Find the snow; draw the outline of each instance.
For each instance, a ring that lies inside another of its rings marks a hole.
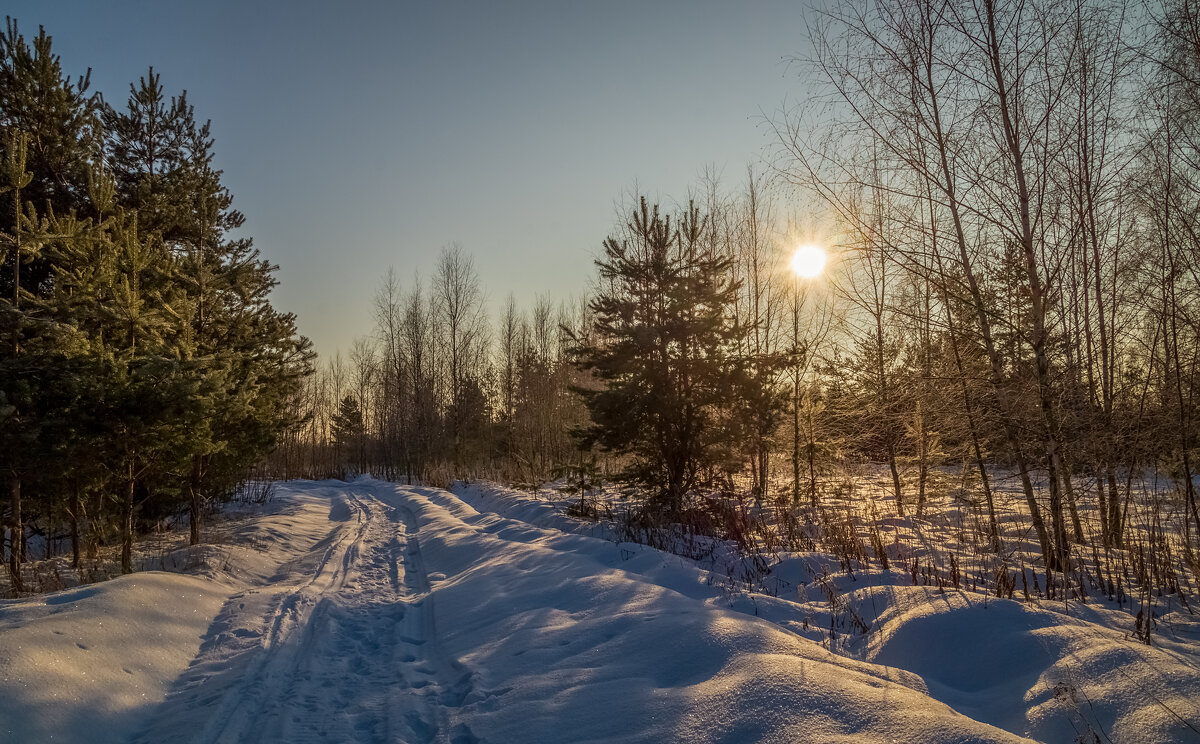
[[[905,572],[860,573],[854,580],[830,573],[831,556],[796,553],[775,569],[781,596],[747,593],[729,582],[726,568],[615,540],[609,528],[566,517],[559,505],[490,485],[456,486],[454,492],[360,480],[285,483],[267,509],[240,528],[232,545],[183,551],[166,563],[200,569],[191,574],[151,571],[47,595],[0,602],[0,742],[51,741],[110,742],[424,741],[449,742],[988,742],[1085,740],[1159,742],[1200,740],[1200,658],[1188,617],[1173,618],[1177,635],[1152,648],[1129,639],[1125,614],[1094,604],[1024,603],[910,584]],[[854,645],[827,640],[841,606],[873,629]]]
[[[0,612],[0,737],[5,741],[119,741],[145,707],[161,699],[165,690],[196,653],[213,617],[223,604],[225,593],[201,578],[160,573],[147,573],[92,586],[67,590],[39,600],[8,603]],[[93,731],[111,731],[118,734],[110,738],[93,737]]]
[[[1024,730],[1044,741],[1073,741],[1077,736],[1100,735],[1102,741],[1200,741],[1200,736],[1175,719],[1176,713],[1194,724],[1200,721],[1196,649],[1188,656],[1138,643],[1105,625],[1111,618],[1095,617],[1104,611],[1074,605],[1068,615],[1007,600],[980,601],[979,595],[957,592],[942,594],[924,587],[896,588],[888,610],[881,619],[883,641],[867,655],[871,662],[907,669],[921,676],[933,696],[978,720],[1010,730]]]

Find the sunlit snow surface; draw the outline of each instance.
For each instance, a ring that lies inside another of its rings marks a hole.
[[[606,539],[604,529],[571,520],[544,502],[497,488],[461,487],[451,492],[363,480],[287,484],[264,512],[239,531],[236,546],[215,551],[198,576],[150,572],[34,598],[0,602],[0,741],[5,742],[568,742],[968,742],[1033,741],[1200,742],[1200,675],[1196,641],[1184,638],[1150,648],[1128,639],[1110,609],[1076,603],[1031,605],[908,585],[905,574],[863,574],[841,590],[873,630],[851,657],[822,646],[821,600],[799,590],[776,597],[739,593],[693,562],[655,550]],[[803,587],[807,563],[801,556],[778,569]]]

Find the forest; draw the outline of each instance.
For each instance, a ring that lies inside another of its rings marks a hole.
[[[732,186],[711,170],[674,205],[629,196],[610,234],[596,236],[594,281],[569,302],[547,292],[527,308],[510,296],[495,309],[467,248],[448,243],[432,265],[393,269],[375,290],[374,327],[319,364],[290,316],[270,307],[273,267],[236,231],[243,221],[211,163],[213,142],[185,95],[167,96],[152,68],[117,108],[62,71],[44,33],[27,43],[10,20],[0,50],[4,258],[0,276],[0,465],[7,488],[5,554],[14,592],[19,592],[28,536],[39,536],[47,554],[68,543],[75,558],[119,542],[126,571],[132,535],[172,516],[185,519],[196,541],[206,510],[256,479],[374,477],[444,486],[461,479],[489,479],[536,490],[548,482],[576,497],[575,517],[619,522],[628,537],[665,546],[682,534],[735,542],[747,556],[768,557],[821,547],[852,565],[888,563],[888,526],[956,514],[976,561],[965,578],[953,553],[903,567],[917,583],[983,584],[1000,596],[1105,597],[1134,606],[1164,595],[1195,602],[1200,563],[1200,518],[1196,490],[1200,368],[1200,14],[1191,0],[961,3],[863,0],[819,12],[810,31],[815,53],[796,63],[817,95],[764,119],[774,145]],[[790,267],[794,250],[817,245],[830,257],[820,276],[804,277]]]

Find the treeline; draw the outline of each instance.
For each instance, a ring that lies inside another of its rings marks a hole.
[[[308,341],[297,335],[293,316],[275,311],[269,301],[275,267],[263,260],[248,238],[234,236],[243,221],[214,166],[210,124],[198,120],[185,92],[168,98],[154,69],[131,86],[127,102],[115,107],[90,90],[90,72],[74,78],[64,71],[44,30],[28,41],[10,18],[0,38],[0,239],[0,480],[5,484],[5,553],[14,592],[23,591],[21,567],[29,536],[39,536],[43,549],[68,537],[76,566],[82,553],[120,538],[122,571],[131,571],[132,537],[139,527],[185,509],[190,515],[192,543],[199,541],[201,520],[210,501],[227,496],[274,445],[281,432],[299,419],[290,404],[312,364]]]
[[[340,477],[359,471],[408,482],[448,483],[455,478],[482,475],[528,484],[543,482],[575,457],[576,447],[569,433],[587,417],[579,398],[570,388],[581,379],[569,360],[570,335],[589,324],[586,305],[557,304],[542,296],[528,312],[520,310],[510,295],[497,319],[488,318],[484,290],[469,254],[456,245],[443,248],[431,277],[425,281],[415,276],[408,287],[391,270],[375,294],[375,333],[354,341],[347,359],[335,354],[306,383],[295,404],[307,415],[304,425],[291,431],[270,461],[273,472],[283,476]]]

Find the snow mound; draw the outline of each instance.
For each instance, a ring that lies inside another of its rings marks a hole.
[[[192,575],[151,570],[33,598],[0,601],[0,742],[62,741],[95,744],[128,742],[211,635],[215,619],[231,594],[248,585],[267,582],[282,563],[303,554],[328,530],[322,527],[334,489],[324,490],[316,484],[295,484],[267,508],[267,512],[238,532],[232,545],[184,547],[153,563]]]
[[[0,603],[0,742],[56,741],[124,741],[142,711],[163,698],[166,688],[195,655],[214,616],[223,604],[228,587],[201,578],[149,571],[34,599]]]
[[[1154,647],[1129,638],[1130,615],[1099,603],[1019,602],[992,598],[980,593],[911,586],[905,573],[878,570],[841,573],[837,558],[819,553],[784,554],[762,583],[772,594],[716,593],[713,574],[645,547],[622,544],[617,549],[628,561],[600,560],[712,605],[769,620],[781,628],[875,665],[869,673],[899,681],[974,719],[1019,735],[1047,742],[1200,741],[1200,621],[1179,611],[1160,619]],[[560,505],[491,484],[455,487],[464,500],[508,518],[576,530],[576,521],[562,514]],[[832,624],[842,631],[835,644],[829,635]],[[864,635],[854,636],[855,622]]]
[[[1097,607],[1072,605],[1074,617],[1009,600],[987,599],[961,592],[942,593],[922,587],[889,588],[888,609],[879,619],[881,641],[868,654],[869,661],[914,672],[927,684],[930,694],[975,719],[1044,741],[1129,741],[1162,742],[1200,740],[1193,722],[1200,720],[1200,680],[1195,657],[1139,643],[1106,626],[1117,613]]]

